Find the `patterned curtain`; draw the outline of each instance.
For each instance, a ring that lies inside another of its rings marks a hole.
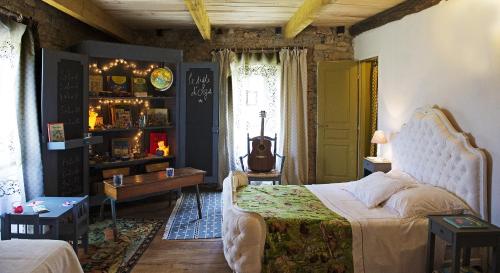
[[[261,127],[261,120],[258,113],[263,110],[266,111],[265,128],[264,135],[274,137],[275,134],[280,134],[281,121],[280,108],[280,68],[276,53],[250,53],[246,52],[239,55],[236,61],[231,64],[233,95],[232,101],[233,113],[233,135],[234,139],[233,150],[234,155],[231,166],[232,170],[241,168],[238,157],[247,154],[247,132],[252,137],[260,135]]]
[[[235,61],[236,56],[233,52],[227,49],[217,51],[212,53],[212,61],[219,63],[219,141],[218,160],[219,176],[218,181],[219,187],[222,187],[223,179],[229,175],[229,166],[231,166],[234,161],[233,154],[233,130],[232,126],[233,122],[232,99],[230,86],[229,85],[229,81],[231,74],[231,69],[230,64]]]
[[[377,129],[378,123],[377,125],[378,117],[378,61],[373,61],[371,67],[371,75],[370,80],[371,84],[370,89],[370,99],[371,97],[370,104],[370,139]],[[377,156],[377,145],[370,142],[370,152],[369,156]]]
[[[0,136],[0,214],[10,210],[12,202],[25,200],[43,194],[43,183],[37,109],[35,74],[34,45],[33,33],[24,25],[17,23],[9,19],[2,19],[0,21],[0,81],[2,85],[0,92],[0,114],[2,118],[2,132]]]

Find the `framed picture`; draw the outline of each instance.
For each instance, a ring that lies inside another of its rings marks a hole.
[[[130,139],[128,138],[115,138],[113,139],[112,140],[111,151],[112,157],[117,157],[128,156],[130,153]]]
[[[145,78],[137,77],[133,77],[132,80],[132,91],[135,97],[146,97],[148,96],[147,89],[147,82]]]
[[[48,123],[48,138],[49,142],[64,142],[65,140],[64,128],[64,124],[62,123]]]
[[[132,126],[131,108],[124,106],[117,106],[111,108],[112,119],[112,123],[113,127],[118,128],[128,128]]]
[[[130,96],[129,85],[129,78],[126,76],[106,76],[106,83],[108,91],[112,92],[118,96]]]
[[[149,108],[151,109],[147,109],[146,113],[147,117],[147,125],[150,126],[165,126],[169,124],[169,118],[168,109],[166,108]]]
[[[158,143],[162,141],[164,145],[168,145],[167,138],[167,133],[151,132],[149,136],[149,143],[150,145],[149,149],[149,153],[154,155],[159,147]]]
[[[103,91],[103,76],[101,75],[89,75],[89,85],[90,93],[95,96],[96,96],[101,92]]]

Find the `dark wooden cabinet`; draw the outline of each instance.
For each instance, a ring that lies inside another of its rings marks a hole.
[[[94,41],[84,41],[70,49],[72,53],[44,49],[42,64],[42,116],[45,195],[68,196],[89,194],[93,196],[102,196],[102,170],[120,167],[127,167],[131,169],[130,174],[145,172],[145,164],[168,161],[175,168],[187,166],[207,171],[206,182],[217,182],[218,96],[218,67],[215,63],[182,64],[182,51],[178,50]],[[139,152],[135,153],[138,158],[120,159],[113,155],[116,140],[133,139],[139,136],[140,141],[137,149],[146,153],[147,157],[141,157]],[[157,91],[149,80],[151,72],[157,67],[166,67],[173,72],[173,83],[166,91]],[[168,109],[168,120],[163,124],[141,124],[137,117],[145,113],[143,106],[147,108]],[[166,158],[149,153],[151,133],[166,134],[170,153]],[[131,119],[126,127],[114,127],[107,126],[115,115],[111,108],[123,104],[130,104],[129,112]],[[65,125],[66,143],[49,143],[47,136],[47,123],[61,122]],[[128,81],[130,94],[115,93],[106,83],[106,79],[118,75],[125,77]],[[137,75],[145,79],[146,94],[139,96],[133,92],[132,81]],[[98,108],[100,121],[106,125],[97,129],[89,129],[89,111]],[[99,75],[102,80],[102,92],[97,92],[92,77]],[[105,154],[105,160],[95,161],[95,154]]]

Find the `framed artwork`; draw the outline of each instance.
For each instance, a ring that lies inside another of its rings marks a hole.
[[[166,108],[149,108],[151,109],[147,109],[146,113],[147,123],[148,126],[165,126],[169,124],[169,116],[168,109]]]
[[[64,142],[65,140],[64,128],[64,124],[62,123],[48,123],[48,138],[49,142]]]
[[[130,142],[129,138],[115,138],[113,139],[112,140],[111,151],[112,157],[116,157],[129,156],[130,152]]]
[[[148,93],[147,92],[147,82],[145,78],[137,77],[133,77],[132,80],[132,91],[135,97],[147,97]]]
[[[168,144],[167,139],[167,135],[168,134],[164,133],[151,132],[149,138],[149,153],[154,155],[159,147],[158,144],[159,142],[163,141],[163,143],[166,147]]]
[[[99,92],[103,91],[103,76],[101,75],[89,75],[89,85],[90,93],[95,96],[96,96],[100,93]]]

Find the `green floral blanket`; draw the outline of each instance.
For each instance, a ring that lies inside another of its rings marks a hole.
[[[303,186],[255,186],[249,185],[238,188],[236,203],[242,209],[260,214],[263,218],[267,226],[267,231],[262,268],[262,272],[297,272],[334,273],[353,272],[352,249],[352,232],[350,224],[346,219],[326,208],[318,198]]]

